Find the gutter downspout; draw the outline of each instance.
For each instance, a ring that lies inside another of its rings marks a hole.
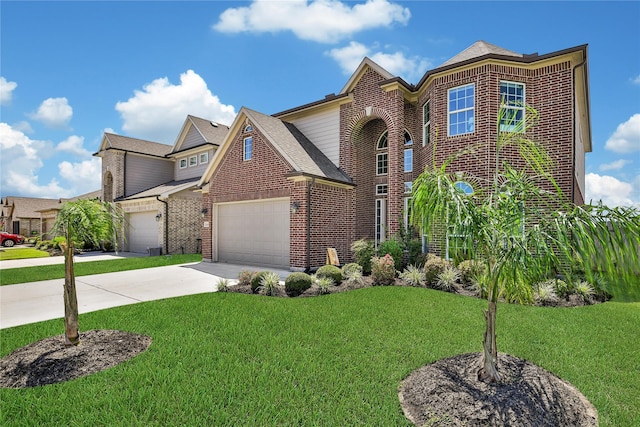
[[[315,178],[313,178],[309,181],[307,181],[307,192],[306,196],[307,198],[306,203],[307,207],[306,236],[307,240],[306,245],[306,267],[305,271],[307,274],[310,273],[311,268],[310,263],[310,256],[311,234],[311,187],[315,182]]]
[[[573,67],[572,72],[572,77],[573,83],[572,88],[574,111],[573,110],[574,116],[572,119],[573,142],[572,153],[572,177],[571,198],[571,202],[575,204],[575,200],[576,172],[575,168],[576,166],[576,146],[577,142],[576,123],[577,104],[576,93],[576,70],[586,64],[586,48],[585,53],[583,60],[578,64]],[[586,203],[586,193],[582,203]]]
[[[165,251],[165,255],[169,255],[168,246],[168,227],[169,223],[168,218],[168,203],[160,198],[160,196],[156,196],[156,198],[159,202],[163,203],[165,207],[164,211],[164,228],[163,247]]]

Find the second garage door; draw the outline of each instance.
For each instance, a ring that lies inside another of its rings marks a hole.
[[[158,223],[156,220],[156,211],[149,211],[147,212],[138,212],[129,214],[128,218],[129,228],[128,245],[129,243],[129,251],[140,253],[148,253],[148,248],[155,248],[160,246],[158,235]]]
[[[226,204],[220,204],[216,206],[218,258],[220,262],[288,268],[290,264],[289,253],[289,198],[284,199],[271,199],[253,202]]]

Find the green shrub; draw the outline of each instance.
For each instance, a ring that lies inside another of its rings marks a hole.
[[[250,282],[252,291],[254,293],[256,293],[261,285],[262,279],[270,272],[268,271],[260,271],[255,273],[252,277]]]
[[[54,249],[61,249],[60,245],[62,242],[62,244],[66,243],[66,238],[63,236],[56,236],[52,241],[52,245],[50,246]]]
[[[403,261],[403,249],[400,243],[395,239],[390,239],[380,243],[377,250],[378,256],[390,255],[394,260],[394,266],[396,270],[401,270]]]
[[[356,262],[363,268],[363,273],[367,274],[371,272],[371,259],[375,252],[374,244],[373,241],[365,239],[361,239],[352,243],[350,249],[354,254],[354,258]]]
[[[271,296],[278,296],[280,288],[279,281],[280,283],[280,277],[277,273],[268,271],[262,277],[259,288],[264,295]]]
[[[335,282],[329,277],[317,277],[315,280],[315,284],[317,285],[318,289],[318,295],[321,295],[328,294],[332,291],[330,291],[331,287],[335,285]]]
[[[338,285],[342,280],[342,272],[340,268],[336,266],[332,265],[324,265],[317,270],[316,274],[319,278],[326,277],[331,278]]]
[[[413,265],[417,267],[421,267],[425,264],[426,256],[422,251],[422,243],[420,239],[415,238],[408,241],[405,246],[405,250],[408,251],[408,264]]]
[[[374,285],[390,285],[394,283],[396,271],[395,268],[395,263],[392,257],[388,253],[382,257],[374,257],[371,259],[372,275],[371,273],[372,279]]]
[[[439,274],[443,272],[446,267],[450,266],[450,262],[445,260],[440,257],[433,254],[428,254],[424,265],[425,281],[426,286],[433,286],[436,282]]]
[[[285,280],[285,290],[287,294],[292,297],[298,296],[308,289],[312,286],[312,278],[307,274],[303,272],[294,272],[288,276]]]
[[[220,292],[228,292],[229,290],[230,282],[228,279],[224,278],[219,278],[219,279],[216,285],[217,285],[217,291]]]
[[[460,272],[454,267],[448,264],[437,276],[437,278],[434,284],[435,288],[447,291],[451,291],[454,289],[455,285],[460,279]]]
[[[249,285],[251,284],[251,280],[253,277],[255,273],[247,270],[244,270],[239,272],[238,277],[238,285]]]
[[[424,271],[423,273],[422,269],[413,265],[410,265],[398,276],[405,281],[408,285],[416,287],[423,286],[425,282],[424,277],[425,279]]]
[[[342,267],[342,273],[343,279],[348,280],[353,278],[354,274],[359,276],[361,277],[363,272],[363,268],[360,264],[356,263],[348,263]]]
[[[534,297],[537,302],[542,305],[554,305],[558,302],[558,297],[556,291],[554,280],[547,280],[539,283],[535,286]]]
[[[592,285],[586,281],[581,281],[576,285],[574,289],[574,293],[581,297],[585,301],[590,301],[594,297],[595,291]]]
[[[573,287],[563,280],[559,279],[551,279],[554,285],[555,291],[558,297],[565,298],[567,297],[572,293],[573,289]]]
[[[482,263],[478,261],[474,260],[464,260],[459,263],[457,267],[460,272],[461,280],[464,284],[471,284],[475,278],[481,274],[483,274],[487,267]]]

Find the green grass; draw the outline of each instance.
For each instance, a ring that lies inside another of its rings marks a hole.
[[[49,253],[45,251],[41,251],[34,248],[17,248],[13,249],[5,250],[0,251],[0,260],[11,260],[22,259],[35,258],[50,257]]]
[[[81,276],[156,267],[201,261],[201,254],[175,255],[147,257],[125,258],[113,260],[108,260],[84,262],[78,262],[74,263],[75,271],[76,276]],[[0,286],[61,278],[65,278],[64,264],[8,269],[3,269],[0,275]]]
[[[431,290],[405,287],[377,287],[314,298],[286,299],[227,293],[203,294],[126,306],[80,315],[81,329],[117,329],[149,335],[154,339],[148,351],[125,363],[101,373],[60,384],[20,390],[0,389],[0,426],[47,425],[91,425],[161,426],[165,425],[266,426],[411,426],[402,413],[397,394],[400,381],[419,367],[439,359],[481,349],[484,301]],[[639,344],[640,304],[609,303],[579,308],[545,308],[500,304],[498,311],[498,350],[532,361],[575,385],[597,407],[601,426],[640,426],[640,348]],[[63,332],[61,319],[2,330],[1,355],[27,344]]]

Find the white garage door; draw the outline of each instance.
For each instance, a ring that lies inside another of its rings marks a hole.
[[[289,198],[285,199],[271,199],[255,202],[224,204],[217,205],[217,229],[218,261],[238,264],[259,265],[286,268],[290,266],[289,251]]]
[[[129,235],[128,237],[129,251],[140,253],[148,253],[148,248],[156,248],[161,246],[158,236],[158,223],[155,217],[157,212],[155,211],[131,213],[128,218],[129,224]]]

